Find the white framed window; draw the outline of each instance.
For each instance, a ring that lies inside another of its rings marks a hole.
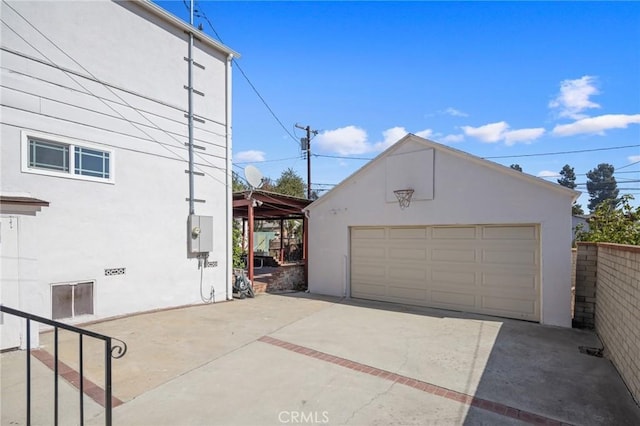
[[[85,315],[94,315],[94,281],[84,281],[82,282],[51,284],[52,319],[72,319],[78,316]]]
[[[114,183],[114,152],[108,149],[70,139],[37,132],[30,132],[22,131],[22,171],[28,173],[109,183]]]

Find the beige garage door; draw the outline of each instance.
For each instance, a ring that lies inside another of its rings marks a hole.
[[[538,229],[536,225],[503,226],[491,225],[473,225],[467,226],[377,227],[359,227],[351,229],[351,297],[473,312],[534,321],[540,321],[540,261]]]

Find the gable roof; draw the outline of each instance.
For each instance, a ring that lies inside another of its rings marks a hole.
[[[192,32],[196,38],[204,44],[209,46],[221,52],[239,59],[240,54],[221,43],[215,40],[199,29],[185,22],[149,0],[136,0],[135,3],[144,9],[150,12],[156,16],[177,27],[188,33]]]
[[[530,175],[468,153],[409,133],[342,181],[324,195],[305,208],[305,210],[310,210],[317,206],[330,197],[350,180],[355,177],[363,173],[371,168],[405,144],[412,142],[419,143],[428,148],[432,148],[437,151],[445,152],[459,158],[461,158],[510,176],[526,181],[532,184],[538,185],[546,189],[562,193],[567,196],[571,196],[573,201],[578,198],[581,192],[567,188],[555,183],[549,182],[541,178]]]

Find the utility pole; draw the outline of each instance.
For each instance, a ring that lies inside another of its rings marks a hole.
[[[301,139],[302,144],[302,149],[306,151],[307,161],[307,199],[311,199],[311,138],[311,134],[315,135],[319,134],[317,130],[312,130],[308,124],[306,127],[295,123],[295,127],[306,131],[306,137]],[[305,144],[305,140],[306,138],[306,146]]]

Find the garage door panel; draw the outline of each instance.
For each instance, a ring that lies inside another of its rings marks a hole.
[[[384,228],[366,228],[362,229],[352,229],[352,237],[355,239],[385,239],[386,234]]]
[[[536,240],[537,238],[536,228],[532,226],[484,226],[482,229],[482,239],[520,240]]]
[[[439,291],[431,291],[431,298],[434,304],[434,305],[447,306],[468,309],[472,309],[476,304],[476,296],[464,293],[451,292]]]
[[[439,283],[459,285],[468,286],[476,286],[476,273],[472,271],[466,272],[462,271],[442,270],[431,270],[431,280],[435,283]]]
[[[424,283],[427,274],[426,269],[412,268],[408,268],[388,267],[388,275],[390,279],[395,280],[405,280],[414,282],[416,286],[424,287]]]
[[[402,239],[411,239],[409,240],[418,239],[427,239],[427,227],[420,227],[418,228],[389,228],[389,240]]]
[[[473,249],[457,248],[459,249],[446,249],[434,248],[431,252],[431,260],[436,261],[442,261],[459,263],[461,262],[472,263],[476,263],[476,251]]]
[[[486,263],[502,265],[536,265],[536,254],[530,250],[526,251],[510,250],[499,250],[490,249],[486,250],[482,250],[482,259],[483,263]]]
[[[512,298],[486,297],[481,298],[483,308],[490,311],[503,313],[505,315],[512,317],[520,318],[529,315],[534,315],[536,310],[536,303],[529,300],[516,299]]]
[[[376,247],[366,246],[364,247],[358,247],[358,258],[371,259],[382,259],[386,258],[386,249],[383,247]]]
[[[420,302],[425,303],[427,299],[427,291],[423,288],[416,288],[400,286],[390,286],[389,288],[388,297],[391,297],[403,303],[415,304],[415,302]]]
[[[539,232],[536,225],[455,225],[457,226],[389,227],[355,228],[351,229],[351,268],[352,296],[361,298],[467,311],[536,321],[540,320],[540,273]]]
[[[357,265],[353,265],[352,270],[352,278],[357,279],[358,277],[367,278],[385,279],[386,273],[386,267],[374,264],[366,265],[368,264],[359,264]]]
[[[386,296],[386,285],[382,284],[374,284],[367,282],[360,283],[356,281],[357,282],[352,282],[352,293],[354,297],[358,297],[367,298],[367,296]]]
[[[427,260],[427,250],[424,248],[393,248],[393,247],[389,249],[389,259],[398,261],[411,260]]]
[[[456,240],[460,239],[475,240],[477,237],[477,226],[453,227],[440,227],[436,226],[432,227],[432,231],[431,235],[434,240],[450,240],[454,239]]]
[[[519,290],[522,289],[530,289],[535,292],[537,285],[537,280],[534,274],[525,274],[519,275],[511,273],[482,273],[482,287],[488,287],[510,289],[515,288]]]

